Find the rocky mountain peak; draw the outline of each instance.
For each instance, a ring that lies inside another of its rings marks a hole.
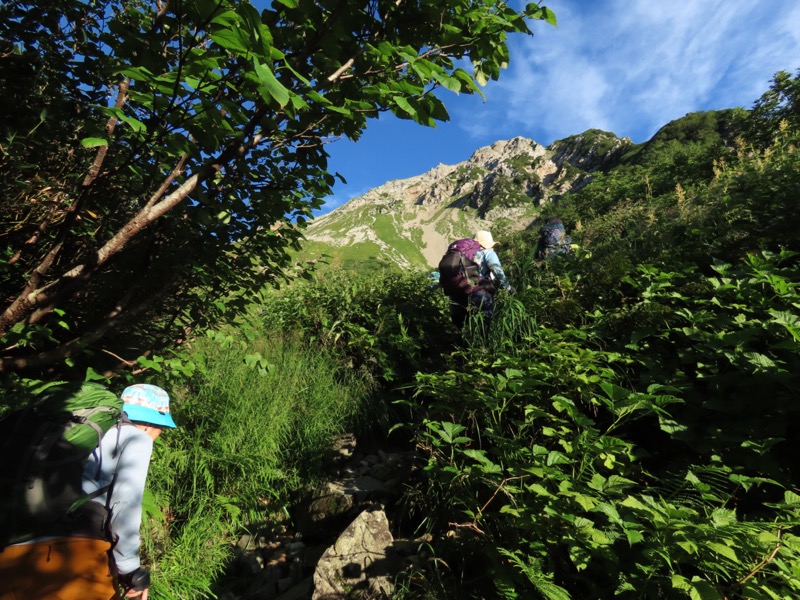
[[[455,165],[439,165],[420,175],[406,179],[389,181],[312,222],[305,233],[308,240],[330,248],[346,262],[371,258],[392,261],[406,268],[414,264],[436,266],[450,240],[470,236],[478,229],[491,229],[496,235],[529,227],[546,204],[587,184],[595,171],[610,168],[631,145],[630,141],[599,130],[590,130],[585,133],[558,141],[547,147],[525,137],[513,137],[475,150],[468,159]]]
[[[533,158],[544,156],[547,149],[533,140],[522,137],[516,137],[509,140],[504,140],[498,141],[489,146],[484,147],[477,149],[466,162],[467,165],[476,166],[491,170],[496,169],[502,163],[512,158],[523,155]]]
[[[548,148],[552,155],[552,160],[557,164],[562,165],[566,163],[590,173],[600,170],[606,170],[618,164],[623,154],[632,148],[633,142],[628,138],[619,138],[612,133],[596,129],[590,129],[583,133],[553,142]]]

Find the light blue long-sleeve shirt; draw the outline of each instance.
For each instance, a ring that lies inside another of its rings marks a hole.
[[[480,273],[482,278],[495,280],[502,288],[507,290],[511,287],[501,265],[499,258],[494,250],[490,249],[482,249],[477,252],[474,257],[474,261],[479,265]]]
[[[128,574],[140,567],[139,547],[143,495],[153,447],[153,440],[145,432],[130,424],[122,424],[120,428],[114,427],[108,431],[85,465],[82,484],[84,492],[91,493],[105,486],[110,485],[116,473],[110,500],[111,518],[110,524],[113,537],[119,537],[113,551],[119,574]],[[107,492],[94,500],[106,506]]]

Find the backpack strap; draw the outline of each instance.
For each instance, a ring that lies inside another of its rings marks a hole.
[[[480,268],[478,264],[468,258],[461,252],[460,259],[461,267],[464,275],[464,279],[473,287],[477,284],[480,278]]]
[[[99,444],[106,432],[96,423],[90,419],[83,418],[79,418],[74,420],[81,424],[89,425],[94,429],[98,436],[98,444]]]
[[[118,470],[115,469],[109,484],[103,486],[92,492],[88,493],[82,498],[71,506],[70,505],[69,512],[75,510],[81,506],[106,494],[104,505],[106,518],[102,528],[105,530],[107,539],[111,542],[113,548],[118,541],[119,537],[113,535],[110,528],[112,513],[111,505],[113,496],[113,492],[118,476]],[[119,452],[121,428],[124,425],[135,425],[128,418],[126,414],[122,412],[116,424],[113,426],[116,430],[116,441],[113,455],[116,456]],[[95,478],[99,478],[102,467],[102,452],[99,450],[97,467]]]

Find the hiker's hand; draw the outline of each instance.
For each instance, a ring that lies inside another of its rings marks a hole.
[[[133,572],[119,576],[120,582],[126,591],[125,598],[136,598],[140,600],[147,600],[149,594],[150,576],[149,571],[140,567]]]
[[[514,295],[516,292],[515,288],[512,287],[514,286],[509,286],[507,289],[507,291],[509,295]]]

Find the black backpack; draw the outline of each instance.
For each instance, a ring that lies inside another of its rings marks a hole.
[[[570,236],[566,232],[563,222],[557,218],[549,218],[540,229],[540,236],[536,252],[536,258],[543,259],[557,255],[570,253],[572,241]]]
[[[0,547],[46,536],[110,539],[107,528],[108,508],[89,500],[104,493],[108,488],[101,489],[89,496],[82,491],[82,476],[85,463],[106,432],[121,420],[123,402],[118,396],[96,383],[60,383],[48,384],[38,389],[35,398],[24,408],[10,412],[0,419],[0,496]]]
[[[479,265],[474,260],[475,254],[482,248],[478,242],[472,239],[467,238],[458,240],[450,244],[438,267],[440,275],[439,282],[446,295],[469,294],[478,283],[480,279]]]

